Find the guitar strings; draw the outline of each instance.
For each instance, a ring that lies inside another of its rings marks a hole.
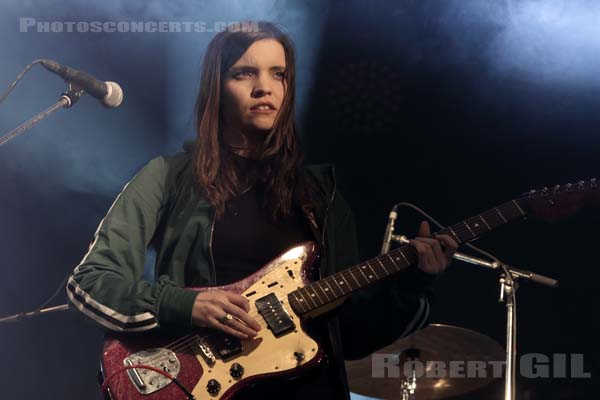
[[[217,332],[201,337],[196,334],[187,335],[180,338],[164,346],[165,348],[174,352],[178,352],[185,349],[187,347],[194,341],[199,342],[206,338],[225,332]],[[155,361],[160,360],[161,357],[166,358],[162,355],[158,355],[153,357],[148,358],[146,361]],[[261,324],[261,322],[258,322],[261,328],[268,328],[267,324]],[[217,328],[210,328],[213,329]],[[165,357],[168,358],[168,356]]]
[[[177,340],[179,341],[185,338],[185,341],[172,348],[169,347],[170,345],[165,346],[165,348],[175,353],[180,352],[185,349],[195,340],[198,335],[187,335]],[[141,361],[145,364],[155,363],[167,360],[170,358],[170,355],[162,353],[161,354],[150,357]],[[205,337],[198,339],[201,340],[205,338]],[[211,335],[205,336],[207,337]]]
[[[215,332],[201,337],[196,334],[187,335],[182,337],[168,345],[164,346],[167,349],[176,353],[186,349],[187,348],[196,343],[201,344],[203,340],[219,334],[224,334],[224,332],[219,331],[214,328],[210,328],[215,330]],[[144,362],[156,362],[163,361],[169,359],[169,355],[163,354],[158,355],[147,358]],[[175,345],[173,344],[178,343]]]
[[[173,343],[186,339],[183,342],[179,343],[172,348],[170,344],[163,347],[175,353],[180,352],[190,346],[192,342],[197,343],[201,343],[202,340],[210,337],[215,335],[217,332],[201,337],[197,334],[193,334],[184,336]],[[156,362],[168,359],[170,355],[160,354],[158,355],[150,357],[142,361],[147,362]]]

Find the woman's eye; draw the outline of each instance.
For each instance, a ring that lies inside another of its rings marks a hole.
[[[252,76],[254,74],[250,71],[243,71],[239,72],[234,75],[236,78],[240,78]]]
[[[234,74],[234,78],[238,79],[242,79],[248,77],[252,77],[256,74],[252,71],[241,71]],[[285,77],[285,71],[278,71],[280,72],[275,72],[274,75],[275,79],[279,80],[283,80]]]

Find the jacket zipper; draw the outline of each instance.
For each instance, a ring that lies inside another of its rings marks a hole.
[[[215,217],[214,212],[212,213],[211,222],[211,226],[209,238],[209,243],[208,247],[209,247],[210,269],[211,278],[211,282],[212,286],[217,284],[216,279],[216,274],[213,255],[212,251],[213,231],[214,233]]]
[[[323,248],[323,251],[325,251],[325,233],[327,222],[329,209],[333,202],[335,197],[336,192],[336,188],[335,169],[333,165],[331,172],[332,170],[333,189],[331,197],[325,211],[324,215],[323,228],[321,234],[321,244]],[[321,279],[321,275],[319,272],[319,279]]]
[[[324,218],[322,236],[322,240],[323,252],[325,252],[325,233],[328,215],[330,207],[334,201],[337,188],[335,187],[337,186],[335,176],[335,168],[336,167],[332,166],[332,170],[333,190],[329,203],[326,208]],[[340,346],[337,339],[333,334],[331,329],[328,325],[327,330],[328,334],[332,348],[333,354],[333,358],[336,358],[336,351],[339,351]],[[349,389],[347,381],[344,383],[342,383],[343,390],[347,392]],[[343,374],[345,378],[345,370],[342,366]],[[319,270],[319,279],[322,279],[321,275]],[[334,360],[330,360],[331,363],[335,362]],[[342,361],[343,364],[343,358]]]

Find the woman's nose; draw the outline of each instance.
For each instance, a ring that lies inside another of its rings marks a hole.
[[[253,96],[256,97],[261,97],[267,95],[271,95],[272,93],[270,89],[264,88],[258,88],[258,87],[253,90]]]
[[[267,95],[271,95],[272,91],[270,85],[266,78],[262,77],[258,79],[257,78],[256,83],[253,92],[254,97],[261,97]]]

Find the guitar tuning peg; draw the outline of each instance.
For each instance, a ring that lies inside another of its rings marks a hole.
[[[536,190],[532,189],[530,190],[523,195],[525,195],[529,198],[531,198],[535,196],[536,194]]]

